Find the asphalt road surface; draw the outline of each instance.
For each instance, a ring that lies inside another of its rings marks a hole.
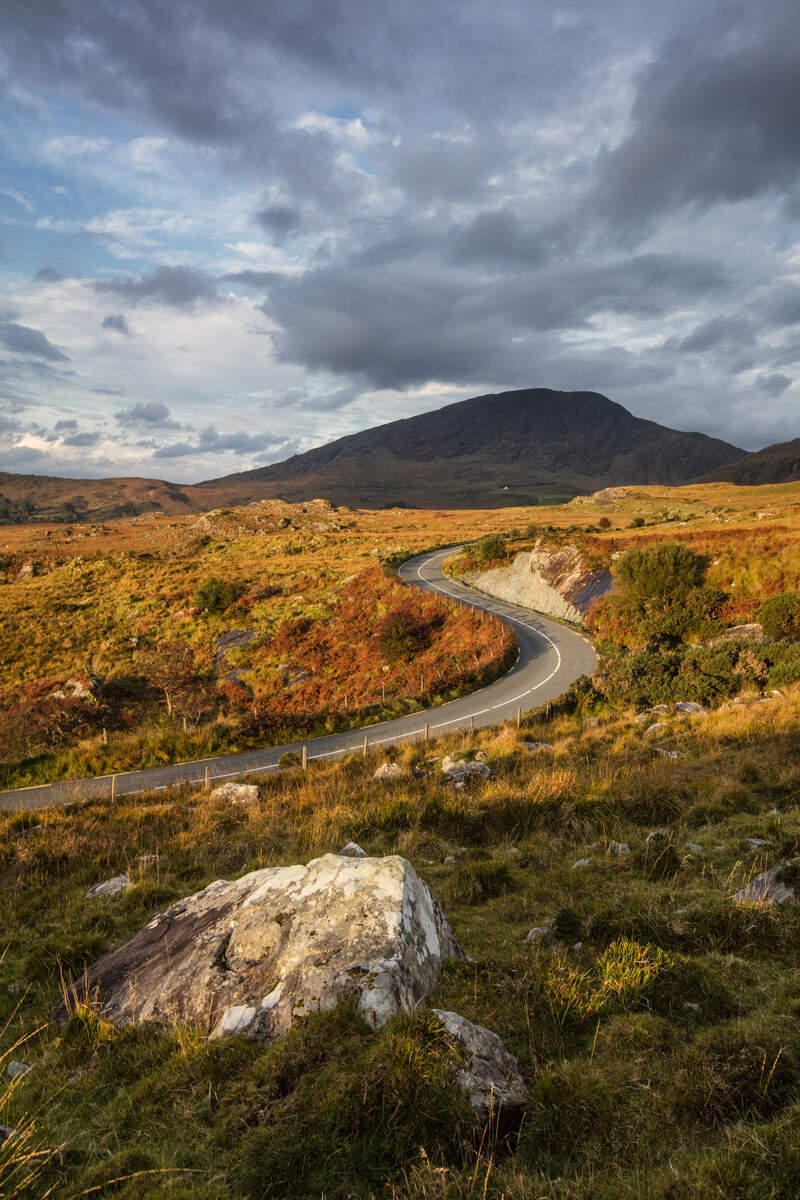
[[[214,782],[277,770],[280,758],[289,751],[301,751],[305,743],[308,761],[338,757],[368,747],[418,740],[442,732],[498,725],[562,695],[573,680],[594,670],[597,657],[590,643],[580,633],[528,609],[493,598],[442,575],[442,561],[455,552],[452,548],[418,556],[404,563],[397,572],[406,584],[441,594],[475,608],[494,613],[514,628],[520,653],[512,669],[495,682],[467,696],[433,708],[366,727],[282,745],[126,773],[22,788],[0,792],[0,811],[34,810],[53,805],[77,803],[92,799],[118,797],[188,783]]]

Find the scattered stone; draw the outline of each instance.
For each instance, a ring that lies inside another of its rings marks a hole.
[[[746,840],[752,849],[757,849],[764,846],[768,844],[766,840],[762,838],[756,837],[748,837]]]
[[[671,710],[669,705],[662,703],[660,703],[653,706],[650,711],[654,713],[669,714]]]
[[[6,1075],[12,1079],[20,1078],[27,1074],[31,1069],[28,1065],[16,1060],[10,1060],[6,1066]]]
[[[444,864],[452,864],[457,861],[456,856],[452,854],[448,854],[443,860]]]
[[[89,968],[52,1012],[55,1020],[63,1024],[78,997],[94,996],[104,1017],[121,1025],[152,1022],[192,1024],[221,1035],[234,1029],[260,1041],[282,1036],[297,1018],[351,999],[371,1028],[378,1029],[399,1012],[416,1010],[437,983],[443,961],[463,957],[436,898],[405,859],[398,857],[352,859],[328,854],[305,865],[262,868],[232,882],[220,880],[170,906],[126,942]]]
[[[374,781],[390,781],[404,777],[407,773],[401,765],[395,762],[385,762],[378,767],[372,777]]]
[[[534,944],[539,943],[549,938],[552,930],[548,927],[533,927],[528,933],[525,940]]]
[[[699,1012],[701,1008],[700,1004],[696,1002],[684,1001],[683,1007],[686,1011]]]
[[[123,873],[95,885],[84,894],[86,899],[101,897],[113,897],[122,894],[131,889],[134,885],[127,874]]]
[[[707,715],[707,710],[701,705],[695,702],[689,701],[679,701],[674,706],[674,712],[687,715]]]
[[[691,842],[686,842],[685,845],[686,850],[691,854],[698,855],[703,855],[703,847],[697,843]]]
[[[741,903],[772,903],[780,905],[793,901],[797,898],[795,888],[780,881],[778,877],[786,863],[776,866],[760,874],[750,883],[735,894],[735,901]]]
[[[468,777],[475,776],[486,778],[493,778],[493,773],[490,768],[485,762],[479,761],[454,760],[448,755],[442,759],[441,770],[448,780],[457,784],[465,782]]]
[[[619,856],[624,856],[630,854],[630,850],[629,845],[625,842],[620,842],[613,840],[611,840],[608,845],[608,849],[609,853]]]
[[[578,860],[573,864],[572,868],[573,870],[586,867],[591,864],[592,858],[586,857]]]
[[[600,727],[600,722],[599,718],[594,717],[590,717],[583,720],[583,729],[594,729]]]
[[[662,747],[656,747],[656,752],[662,756],[671,760],[676,760],[682,757],[681,751],[676,750],[672,750]]]
[[[555,746],[549,743],[534,741],[523,741],[519,744],[527,753],[534,754],[551,754],[555,752]]]
[[[682,907],[675,910],[675,916],[682,916],[687,915],[689,911],[688,907]]]
[[[668,840],[668,836],[666,832],[662,830],[653,830],[645,837],[645,844],[648,849],[656,848],[665,844]]]
[[[634,718],[634,724],[640,725],[647,724],[651,722],[651,714],[646,712],[637,714]]]
[[[157,862],[159,857],[158,854],[144,854],[138,856],[137,861],[145,867]]]
[[[433,1008],[432,1013],[439,1019],[447,1035],[455,1041],[460,1060],[456,1075],[457,1085],[469,1101],[481,1122],[485,1123],[499,1111],[507,1115],[521,1109],[527,1103],[527,1090],[520,1073],[517,1061],[506,1049],[497,1034],[454,1013]]]
[[[33,577],[36,573],[36,569],[35,564],[28,562],[21,566],[18,572],[17,579],[22,580]]]
[[[235,805],[246,806],[257,803],[260,799],[259,788],[255,785],[229,782],[212,790],[209,796],[210,801],[229,803]]]
[[[668,729],[667,723],[657,722],[649,726],[644,732],[644,737],[650,737],[658,735]]]
[[[65,686],[70,690],[69,694],[71,699],[89,700],[93,701],[96,699],[91,688],[95,686],[94,681],[89,680],[88,683],[81,679],[74,677],[67,680]]]
[[[488,763],[488,755],[486,751],[480,749],[475,755],[475,761],[483,763]]]
[[[573,951],[578,951],[582,950],[583,946],[583,941],[578,941],[572,945]]]
[[[356,843],[351,841],[344,846],[339,852],[340,856],[355,858],[366,858],[367,856],[366,851]]]

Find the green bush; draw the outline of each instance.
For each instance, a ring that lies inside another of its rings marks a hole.
[[[765,634],[770,638],[779,639],[793,639],[800,638],[800,594],[787,592],[771,597],[762,604],[758,611],[758,619],[761,623]]]
[[[643,603],[649,602],[674,603],[685,599],[691,590],[702,586],[707,562],[682,543],[665,541],[642,548],[633,548],[625,552],[616,563],[614,570],[615,577],[623,592],[633,600]]]
[[[479,561],[483,563],[505,558],[507,554],[507,547],[505,539],[499,534],[488,534],[478,541],[475,545],[475,554]]]
[[[199,586],[194,595],[193,602],[196,608],[203,612],[210,614],[221,613],[231,606],[244,593],[244,585],[212,576]]]

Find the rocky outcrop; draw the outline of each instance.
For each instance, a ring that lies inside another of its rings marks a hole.
[[[784,874],[787,864],[782,863],[760,874],[745,887],[737,892],[734,898],[737,903],[767,903],[780,905],[792,902],[798,898],[795,886],[782,880],[780,876]]]
[[[217,880],[200,892],[175,903],[127,941],[90,967],[52,1014],[59,1023],[66,1020],[71,1006],[87,997],[94,998],[106,1018],[117,1023],[178,1022],[199,1026],[217,1036],[238,1032],[264,1041],[284,1034],[295,1019],[316,1010],[332,1009],[341,999],[351,998],[369,1025],[377,1030],[400,1011],[411,1011],[427,998],[437,981],[443,961],[462,955],[436,898],[407,861],[400,857],[354,858],[328,854],[305,865],[263,868],[234,881]]]
[[[587,567],[579,548],[575,546],[548,547],[538,541],[533,550],[517,554],[511,566],[464,573],[462,577],[465,582],[492,596],[577,624],[583,623],[589,607],[593,601],[610,590],[612,581],[609,570],[593,570]]]

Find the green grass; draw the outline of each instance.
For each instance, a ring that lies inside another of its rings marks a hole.
[[[747,704],[671,726],[683,757],[667,762],[655,755],[628,713],[587,729],[577,715],[527,719],[522,727],[441,742],[437,752],[486,749],[496,778],[456,790],[443,782],[428,745],[402,752],[419,774],[379,788],[371,779],[376,760],[357,758],[265,780],[258,808],[230,810],[190,790],[4,819],[0,827],[0,885],[5,953],[0,969],[1,1050],[32,1034],[13,1054],[33,1065],[8,1100],[1,1122],[14,1125],[30,1114],[36,1141],[59,1151],[23,1196],[99,1194],[127,1197],[453,1200],[466,1197],[664,1200],[747,1197],[795,1200],[800,1188],[800,983],[800,907],[736,906],[731,895],[761,868],[797,855],[800,836],[799,693],[777,702]],[[260,866],[304,861],[353,839],[373,854],[402,853],[434,889],[468,958],[448,965],[432,1002],[495,1030],[519,1060],[532,1097],[521,1128],[479,1135],[452,1082],[456,1062],[436,1023],[422,1012],[372,1034],[347,1008],[310,1018],[272,1047],[234,1039],[215,1043],[186,1028],[116,1030],[85,1008],[61,1032],[45,1024],[65,978],[125,938],[176,897]],[[83,894],[91,884],[127,868],[137,883],[124,897],[89,904]],[[557,749],[546,761],[527,756],[517,743],[526,738],[551,741]],[[541,945],[525,941],[533,925],[555,925],[556,938]],[[644,839],[656,827],[667,830],[667,841],[650,851]],[[606,852],[611,839],[630,844],[627,857]],[[746,838],[763,837],[767,845],[753,850]]]

